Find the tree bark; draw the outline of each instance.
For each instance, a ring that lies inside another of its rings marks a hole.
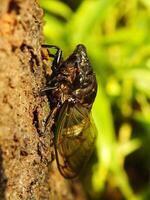
[[[0,199],[3,200],[20,200],[24,199],[27,200],[31,199],[34,200],[43,199],[62,200],[85,199],[84,194],[78,181],[69,181],[64,179],[59,173],[54,162],[52,162],[52,156],[53,149],[50,144],[51,134],[41,134],[41,131],[44,127],[44,121],[50,112],[47,98],[39,95],[40,89],[44,87],[45,82],[44,71],[40,50],[43,39],[42,34],[42,22],[43,12],[36,0],[1,0],[0,7]]]

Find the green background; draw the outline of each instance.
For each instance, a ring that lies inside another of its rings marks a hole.
[[[150,200],[150,102],[150,0],[60,0],[40,0],[40,4],[45,13],[44,18],[44,27],[45,43],[59,46],[63,51],[64,58],[71,54],[77,44],[82,43],[87,47],[88,55],[98,80],[98,93],[92,111],[93,116],[98,132],[95,154],[93,157],[85,175],[81,178],[88,198],[93,200],[97,199],[130,200]]]

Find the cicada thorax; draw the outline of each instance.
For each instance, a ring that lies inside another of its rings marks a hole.
[[[51,83],[54,88],[51,95],[59,104],[63,104],[66,101],[70,101],[71,99],[75,102],[79,102],[90,110],[95,99],[96,94],[97,90],[97,84],[95,75],[92,70],[91,65],[87,56],[85,47],[82,45],[78,45],[74,52],[60,65],[59,69],[56,74],[55,72],[51,75],[54,76],[54,80]]]

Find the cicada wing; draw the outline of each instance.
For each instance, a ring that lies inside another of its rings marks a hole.
[[[71,178],[77,176],[80,171],[88,160],[93,150],[96,137],[97,133],[95,126],[89,114],[89,111],[84,107],[80,104],[79,104],[72,106],[68,103],[65,103],[62,108],[60,112],[56,126],[57,127],[55,135],[55,148],[57,164],[60,172],[63,176],[67,178]]]

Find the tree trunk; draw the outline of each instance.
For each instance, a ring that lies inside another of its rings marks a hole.
[[[43,88],[45,83],[44,70],[42,63],[40,48],[42,43],[42,22],[43,12],[36,0],[1,0],[0,7],[0,200],[23,200],[32,199],[37,200],[41,199],[48,200],[62,200],[85,199],[80,183],[77,181],[69,181],[64,179],[59,173],[55,165],[55,162],[52,162],[52,154],[53,150],[50,144],[51,134],[41,134],[44,124],[43,122],[49,114],[49,106],[47,98],[45,96],[41,97],[39,94],[40,89]]]

